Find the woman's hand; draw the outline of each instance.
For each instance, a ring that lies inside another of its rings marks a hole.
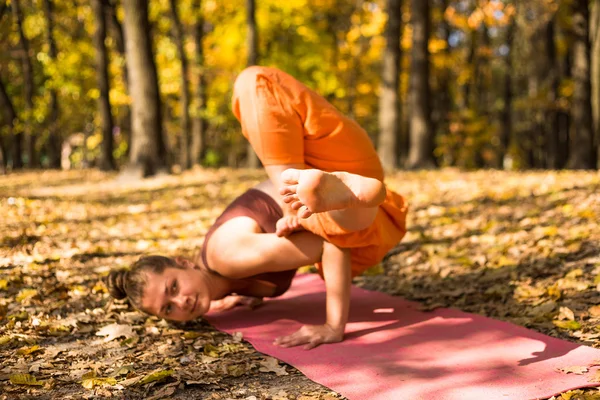
[[[218,300],[211,301],[210,305],[209,312],[219,312],[229,310],[237,306],[246,306],[253,309],[263,304],[263,299],[258,297],[235,295],[230,295]]]
[[[303,345],[305,350],[309,350],[323,344],[341,342],[343,339],[344,333],[344,329],[335,328],[329,325],[325,324],[323,325],[304,325],[296,332],[290,335],[277,338],[274,342],[274,344],[282,347],[291,347]]]
[[[286,237],[292,233],[303,229],[299,221],[299,217],[292,215],[285,215],[277,221],[276,226],[276,235],[280,237]]]

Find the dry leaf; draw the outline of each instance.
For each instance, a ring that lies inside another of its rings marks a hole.
[[[289,375],[284,366],[279,366],[279,360],[272,357],[268,357],[260,361],[260,365],[263,366],[258,370],[261,372],[274,372],[278,376]]]
[[[166,370],[162,371],[156,371],[147,375],[140,380],[139,384],[142,385],[154,382],[159,382],[165,379],[173,374],[175,372],[172,370]]]
[[[557,370],[566,374],[572,373],[578,375],[582,375],[590,371],[589,370],[588,368],[584,366],[568,366],[570,367],[558,368],[557,369]]]
[[[10,379],[11,383],[19,385],[38,386],[42,386],[44,385],[44,381],[39,381],[33,376],[29,374],[13,374],[15,375],[10,375],[9,379]]]
[[[600,370],[596,370],[588,379],[589,382],[596,382],[596,383],[600,382]]]
[[[135,337],[138,335],[134,331],[132,327],[129,325],[112,324],[106,326],[99,330],[96,334],[98,336],[107,336],[103,341],[108,342],[120,337],[125,337],[126,339]]]
[[[593,317],[599,318],[600,316],[600,305],[598,305],[590,307],[588,311],[589,311],[590,315]]]
[[[561,320],[575,321],[575,316],[573,311],[567,307],[560,307],[559,312],[558,319]]]

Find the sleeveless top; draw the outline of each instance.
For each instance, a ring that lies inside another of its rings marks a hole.
[[[225,223],[230,220],[237,217],[249,217],[256,221],[259,226],[264,233],[274,233],[276,228],[276,224],[279,219],[283,217],[283,212],[281,208],[273,198],[267,194],[257,189],[250,189],[233,201],[216,220],[205,236],[205,240],[199,255],[207,269],[219,275],[219,273],[211,269],[207,259],[207,250],[209,243],[211,237],[218,228]],[[276,285],[276,289],[274,293],[273,297],[281,295],[288,289],[297,270],[287,270],[289,271],[273,272],[260,274],[249,278],[268,282]]]

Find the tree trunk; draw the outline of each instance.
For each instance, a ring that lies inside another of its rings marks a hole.
[[[429,1],[417,0],[412,0],[413,47],[412,52],[410,100],[410,147],[407,167],[411,169],[428,169],[435,168],[435,162],[433,156],[433,134],[430,111],[429,67],[429,60],[428,41],[430,29],[429,12]]]
[[[513,62],[514,48],[514,38],[516,31],[516,22],[513,20],[508,27],[506,35],[506,44],[509,49],[504,61],[505,68],[504,83],[504,103],[501,115],[501,124],[499,142],[499,150],[497,160],[497,168],[503,169],[508,167],[508,162],[507,155],[511,140],[513,116],[512,111],[513,90],[512,87]]]
[[[570,111],[559,108],[557,117],[558,123],[559,146],[558,157],[558,162],[559,168],[563,168],[566,166],[570,152],[570,132],[571,118]],[[560,67],[562,79],[572,79],[572,50],[568,48],[565,53],[561,67]]]
[[[600,168],[600,0],[594,0],[592,4],[591,21],[591,42],[592,50],[591,73],[592,95],[592,109],[597,150],[597,168]]]
[[[98,167],[104,171],[108,171],[116,169],[115,161],[113,155],[114,144],[113,135],[113,120],[110,103],[109,92],[108,58],[105,44],[106,34],[106,24],[103,0],[92,0],[92,6],[96,24],[93,39],[94,45],[96,52],[96,72],[99,91],[99,96],[97,102],[102,134],[102,145],[100,158]]]
[[[185,42],[184,31],[179,16],[177,8],[176,0],[169,0],[173,25],[173,35],[175,39],[177,49],[180,60],[181,70],[180,74],[181,94],[181,139],[179,142],[180,146],[180,164],[183,171],[191,167],[190,150],[190,116],[189,112],[190,94],[188,78],[188,60],[185,53],[184,40]]]
[[[36,156],[35,148],[37,136],[33,131],[32,121],[34,89],[33,74],[33,70],[29,54],[29,42],[23,31],[23,14],[20,5],[20,0],[12,0],[11,4],[14,17],[17,25],[19,36],[20,53],[23,75],[24,91],[25,107],[24,136],[29,167],[36,167],[39,165]]]
[[[3,119],[8,128],[9,136],[13,136],[12,145],[13,143],[12,154],[12,169],[15,170],[23,168],[22,152],[23,138],[22,132],[18,131],[15,131],[15,124],[17,121],[17,116],[12,102],[9,97],[3,82],[0,78],[0,109],[3,114]],[[4,152],[5,159],[4,162],[8,164],[8,150]]]
[[[58,128],[59,110],[58,106],[57,93],[54,88],[49,88],[50,98],[48,124],[48,146],[49,164],[50,168],[60,169],[61,165],[61,141],[58,132]],[[46,40],[49,45],[49,56],[51,60],[56,61],[57,54],[56,43],[54,37],[54,5],[53,0],[44,0],[44,9],[47,23],[46,36]]]
[[[194,37],[196,50],[195,55],[195,61],[198,72],[196,89],[195,94],[195,110],[192,131],[192,151],[191,155],[192,163],[199,166],[204,160],[206,149],[206,130],[205,113],[206,97],[204,75],[204,57],[203,46],[204,24],[201,8],[201,0],[194,0],[192,4],[193,9],[193,13],[196,17],[196,22],[194,28]]]
[[[152,50],[149,28],[147,1],[143,0],[129,0],[123,2],[125,14],[125,31],[127,62],[129,81],[129,90],[132,100],[132,132],[129,162],[124,171],[125,177],[139,178],[167,172],[167,152],[162,130],[161,104],[155,63]]]
[[[558,117],[557,102],[559,95],[560,82],[557,59],[557,51],[555,41],[555,26],[556,22],[554,18],[548,22],[546,29],[546,48],[547,58],[546,63],[549,68],[550,87],[548,100],[551,105],[549,110],[547,110],[545,119],[546,121],[545,127],[546,135],[545,145],[546,161],[546,167],[550,169],[560,169],[559,156],[560,141],[559,128],[560,122]]]
[[[401,12],[402,0],[387,0],[387,7],[388,21],[385,30],[386,45],[383,56],[382,82],[381,93],[379,101],[379,120],[380,130],[378,142],[378,152],[383,166],[385,170],[394,170],[398,165],[398,155],[396,152],[400,129],[400,113],[399,82],[401,50],[400,44],[401,26]]]
[[[575,0],[573,4],[573,34],[574,38],[573,49],[573,60],[572,73],[574,81],[574,89],[571,113],[571,152],[567,166],[572,169],[591,169],[596,167],[595,162],[594,139],[593,135],[591,97],[590,69],[591,51],[589,36],[590,13],[588,0]]]
[[[247,47],[248,51],[247,66],[258,65],[259,52],[258,49],[258,37],[255,16],[255,0],[246,0],[247,26]],[[247,167],[255,169],[259,167],[260,163],[258,157],[249,142],[247,145]]]
[[[449,131],[450,114],[453,109],[453,99],[451,95],[451,87],[450,83],[452,78],[452,69],[447,63],[451,56],[451,47],[450,42],[451,27],[446,17],[445,19],[445,13],[448,7],[448,0],[441,0],[441,8],[442,20],[440,25],[441,39],[445,41],[446,46],[444,51],[445,63],[437,73],[439,78],[438,83],[437,106],[435,111],[436,117],[433,118],[434,124],[434,132],[441,135],[447,135]],[[446,165],[454,165],[454,158],[451,151],[447,151],[444,155],[443,163]]]
[[[106,20],[110,28],[109,31],[115,42],[115,47],[124,60],[126,59],[125,42],[123,29],[116,12],[116,6],[112,0],[102,0],[104,5],[106,16]],[[128,139],[128,152],[131,146],[131,109],[129,105],[124,105],[120,108],[119,116],[117,120],[122,135]],[[122,66],[123,81],[127,89],[129,86],[129,81],[126,61]]]

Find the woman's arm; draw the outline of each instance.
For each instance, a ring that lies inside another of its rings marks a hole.
[[[305,349],[311,349],[321,344],[339,342],[343,340],[345,328],[348,318],[350,299],[351,277],[350,249],[341,249],[325,241],[323,255],[323,271],[326,288],[326,322],[322,325],[304,325],[296,332],[290,335],[282,337],[276,339],[274,344],[284,347],[303,345]]]
[[[260,233],[260,229],[254,220],[248,217],[240,217],[231,220],[221,225],[211,238],[207,253],[208,262],[211,267],[220,274],[229,278],[238,279],[250,277],[264,273],[291,270],[320,261],[323,250],[323,239],[309,232],[299,232],[286,237],[279,237],[275,234],[265,233]]]

